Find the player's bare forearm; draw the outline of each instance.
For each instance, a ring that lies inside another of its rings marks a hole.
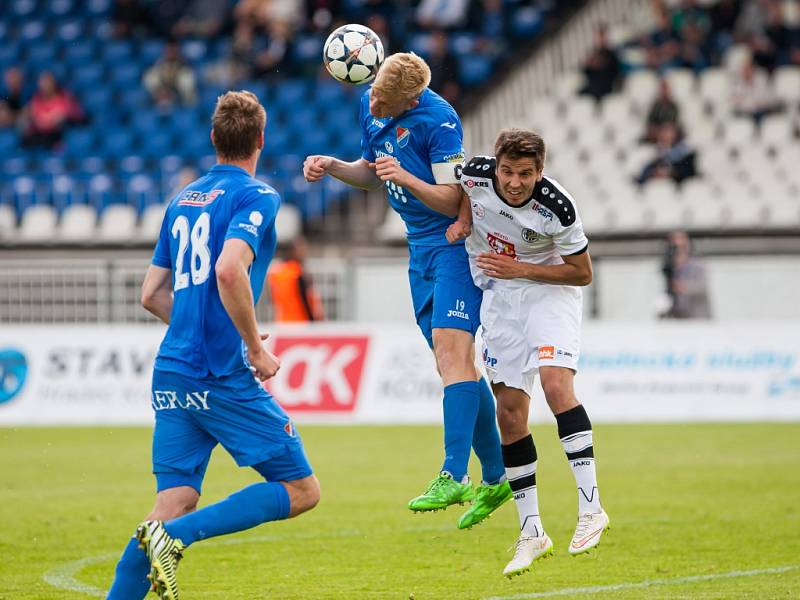
[[[449,217],[454,217],[459,214],[459,210],[461,198],[461,187],[457,184],[430,184],[418,178],[412,176],[411,184],[406,186],[414,195],[430,208]]]
[[[457,221],[462,223],[470,227],[472,226],[473,220],[470,200],[467,194],[462,191],[461,194],[461,199],[459,207],[459,211],[457,217]]]
[[[462,197],[456,221],[449,226],[446,232],[446,238],[448,242],[452,244],[465,239],[471,234],[472,222],[472,216],[470,200],[466,194],[462,192]]]
[[[217,282],[221,301],[230,318],[245,343],[249,349],[261,348],[259,331],[258,331],[253,298],[249,275],[246,268],[241,265],[236,265],[217,272]]]
[[[172,277],[171,269],[150,265],[146,274],[142,285],[141,302],[142,306],[149,312],[158,318],[166,324],[169,324],[173,302],[173,296],[171,287]]]
[[[485,253],[476,257],[476,265],[483,270],[486,275],[499,279],[526,279],[539,282],[561,285],[583,286],[591,284],[592,278],[592,271],[591,260],[587,251],[579,255],[568,256],[562,257],[565,264],[555,265],[538,265],[518,261],[508,256],[491,253]]]
[[[351,162],[346,162],[339,159],[333,158],[327,171],[332,176],[351,186],[369,190],[377,189],[381,187],[382,183],[373,170],[369,167],[369,163],[364,158]]]

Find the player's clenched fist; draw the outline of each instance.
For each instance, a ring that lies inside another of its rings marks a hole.
[[[369,166],[374,169],[377,176],[383,181],[390,181],[401,187],[407,185],[410,174],[405,169],[401,167],[398,161],[394,157],[388,156],[383,156],[378,158],[374,163],[370,163]]]
[[[445,235],[448,242],[452,244],[465,239],[471,234],[471,225],[461,221],[456,221],[450,225],[446,231]]]
[[[274,376],[280,368],[280,359],[270,352],[266,350],[259,344],[256,348],[248,348],[247,356],[250,368],[256,378],[260,381],[264,381]],[[261,334],[260,336],[262,341],[266,340],[270,334]]]
[[[329,156],[313,155],[306,158],[303,165],[303,175],[307,182],[316,182],[321,180],[327,173],[333,159]]]

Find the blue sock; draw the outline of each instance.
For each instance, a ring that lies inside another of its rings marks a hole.
[[[448,472],[456,481],[461,481],[467,472],[471,443],[480,401],[477,381],[467,381],[449,385],[444,388],[444,398],[443,402],[444,424],[445,458],[442,470]]]
[[[285,519],[289,516],[290,502],[288,493],[282,484],[275,482],[261,482],[249,486],[238,491],[221,501],[165,523],[166,530],[173,537],[179,539],[187,546],[196,541],[249,529],[265,522]]]
[[[505,469],[502,454],[501,443],[496,421],[496,412],[494,398],[490,388],[483,376],[478,382],[480,397],[480,403],[472,440],[472,446],[481,463],[483,481],[488,484],[497,484],[505,474]]]
[[[105,600],[139,600],[144,599],[150,588],[150,582],[147,578],[150,568],[150,563],[147,558],[145,552],[138,547],[138,541],[133,537],[124,550],[115,570],[115,578]]]

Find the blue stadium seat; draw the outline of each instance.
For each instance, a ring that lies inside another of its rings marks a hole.
[[[161,56],[163,52],[164,44],[163,40],[155,39],[149,39],[141,41],[137,55],[140,62],[146,68],[154,64]]]
[[[20,156],[12,156],[12,157],[5,159],[2,163],[0,170],[5,176],[14,177],[23,174],[29,169],[28,160],[27,158]]]
[[[317,84],[313,96],[315,102],[322,110],[329,109],[344,101],[346,95],[345,90],[343,85],[332,81],[330,83],[326,82]]]
[[[89,128],[74,128],[67,131],[64,138],[65,144],[65,153],[69,156],[80,157],[85,155],[95,149],[95,136],[94,131]]]
[[[174,137],[171,131],[167,129],[162,129],[152,133],[146,137],[141,139],[140,150],[142,154],[153,159],[160,159],[161,156],[172,153],[176,150]]]
[[[309,91],[305,81],[294,79],[288,79],[276,86],[275,103],[287,106],[293,106],[299,103],[303,105],[309,96]]]
[[[492,72],[493,62],[491,58],[487,56],[479,54],[475,54],[468,57],[463,57],[458,61],[459,65],[459,81],[465,86],[470,87],[481,84],[488,79]]]
[[[56,50],[55,44],[47,40],[39,40],[36,44],[32,45],[27,49],[25,61],[26,67],[36,71],[40,71],[49,68],[55,62]]]
[[[104,173],[108,170],[105,158],[98,155],[85,155],[80,157],[79,162],[79,171],[86,176],[98,175],[96,174]]]
[[[268,127],[265,133],[265,143],[264,154],[268,156],[278,156],[296,150],[292,145],[293,137],[289,129],[284,127]]]
[[[134,147],[134,138],[132,133],[123,129],[119,129],[114,131],[106,132],[101,139],[105,155],[111,158],[117,158],[129,154]]]
[[[86,13],[94,17],[101,17],[108,16],[112,7],[112,0],[89,0],[84,3],[83,2]]]
[[[409,38],[408,45],[409,50],[421,56],[426,58],[430,55],[432,40],[431,34],[425,33],[420,33],[414,35]]]
[[[92,83],[99,72],[102,78],[102,68],[98,65],[90,65],[85,67],[86,73],[83,72],[83,68],[75,73],[75,77],[80,77],[82,82],[86,77],[86,83],[79,85],[73,84],[75,91],[81,93],[81,102],[85,111],[90,117],[107,112],[113,104],[113,95],[111,90],[107,86],[95,87],[98,83]]]
[[[51,16],[59,19],[70,13],[73,8],[73,0],[50,0],[48,3],[48,10]]]
[[[477,38],[477,36],[472,33],[463,32],[454,34],[450,37],[449,47],[452,53],[458,57],[469,55],[474,52]]]
[[[62,156],[56,155],[51,155],[43,158],[39,165],[39,169],[50,175],[57,175],[66,172],[66,161]]]
[[[149,93],[144,87],[138,86],[125,89],[119,89],[117,95],[117,105],[122,113],[128,112],[131,113],[141,110],[152,110],[152,101]]]
[[[530,6],[524,6],[517,9],[511,21],[512,25],[511,31],[513,36],[517,38],[529,38],[538,34],[543,24],[543,20],[541,12],[537,8]]]
[[[116,88],[125,92],[132,88],[140,88],[142,73],[139,64],[123,62],[128,59],[121,59],[121,61],[110,61],[106,56],[105,61],[109,68],[109,72],[110,80]]]
[[[208,53],[207,43],[204,40],[194,39],[192,40],[187,40],[181,43],[181,52],[186,61],[193,64],[201,63],[205,60]]]
[[[0,65],[6,67],[17,64],[19,57],[19,45],[14,42],[9,42],[11,43],[0,44]],[[4,38],[0,33],[0,39]]]
[[[7,3],[10,4],[9,16],[17,20],[22,20],[30,18],[36,9],[36,0],[11,0]]]
[[[327,129],[320,127],[306,131],[299,139],[298,149],[302,155],[319,154],[329,154],[331,149],[330,135]]]
[[[125,191],[127,203],[136,207],[140,213],[146,206],[160,200],[157,186],[151,177],[145,174],[137,174],[128,179]]]
[[[158,114],[151,110],[143,109],[132,113],[130,121],[130,128],[137,133],[143,139],[162,128],[164,125],[160,120]]]
[[[205,173],[209,170],[216,164],[217,160],[215,154],[208,153],[199,157],[197,161],[197,168],[201,173]]]
[[[167,124],[177,133],[188,131],[201,126],[200,120],[198,114],[194,108],[175,108],[167,117]],[[207,127],[207,123],[202,123],[202,127]]]
[[[84,64],[74,66],[69,83],[70,87],[78,94],[82,96],[84,104],[86,104],[86,97],[94,94],[98,94],[103,98],[92,105],[90,112],[99,112],[99,109],[108,110],[110,98],[110,92],[101,85],[104,75],[104,70],[101,64],[94,63],[89,64]]]
[[[61,174],[53,178],[52,191],[52,200],[53,204],[60,213],[65,208],[74,203],[78,203],[83,200],[83,196],[80,192],[81,189],[77,183],[76,179],[69,175],[65,174]]]
[[[133,53],[133,45],[131,41],[122,39],[124,40],[114,40],[106,42],[100,49],[100,54],[105,62],[110,66],[117,68],[122,66],[128,64]]]
[[[99,211],[107,205],[114,202],[117,198],[114,190],[113,179],[108,174],[98,174],[91,177],[88,182],[88,201]]]
[[[140,155],[130,155],[123,157],[119,160],[117,169],[121,176],[131,176],[140,174],[144,171],[146,166],[144,157]]]
[[[99,65],[93,64],[86,64],[95,59],[95,45],[93,40],[89,39],[83,39],[70,42],[64,46],[64,57],[68,62],[77,67],[95,66],[99,68]]]
[[[2,129],[0,132],[0,156],[4,156],[11,155],[16,153],[20,143],[16,131],[12,129]]]
[[[114,34],[113,24],[107,19],[101,18],[88,23],[91,23],[87,26],[92,32],[92,37],[102,40],[108,40],[113,38]]]
[[[46,29],[44,21],[33,20],[32,21],[28,21],[22,24],[19,31],[19,37],[20,41],[30,43],[35,43],[43,38],[44,38]]]
[[[159,158],[159,165],[160,169],[164,175],[172,175],[178,172],[184,165],[184,160],[181,155],[173,154],[168,154]]]
[[[36,203],[38,199],[37,194],[37,189],[36,180],[32,177],[28,175],[22,175],[15,178],[12,183],[12,200],[19,215],[29,206]]]
[[[82,38],[84,31],[83,21],[78,19],[67,19],[60,22],[56,25],[55,36],[58,41],[65,45],[75,42],[82,41],[90,41],[90,40]]]

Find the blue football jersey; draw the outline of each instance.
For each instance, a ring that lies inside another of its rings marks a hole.
[[[369,89],[364,93],[361,99],[359,119],[362,131],[361,145],[363,158],[371,162],[382,156],[392,156],[399,160],[401,166],[420,179],[430,184],[459,184],[455,168],[464,162],[463,134],[461,122],[454,108],[435,92],[427,89],[421,94],[419,105],[396,118],[377,119],[369,113]],[[407,190],[390,182],[386,182],[388,198],[391,205],[400,215],[405,222],[409,244],[425,246],[448,246],[445,236],[446,228],[456,220],[431,209]]]
[[[247,368],[244,345],[220,298],[215,275],[215,264],[227,239],[238,238],[249,244],[255,257],[250,269],[250,282],[256,303],[262,290],[267,269],[276,248],[275,218],[280,204],[280,197],[272,187],[249,176],[247,172],[236,166],[217,164],[204,176],[184,188],[168,205],[152,261],[154,265],[172,270],[174,300],[169,326],[156,358],[156,369],[179,373],[196,378],[225,376]]]

